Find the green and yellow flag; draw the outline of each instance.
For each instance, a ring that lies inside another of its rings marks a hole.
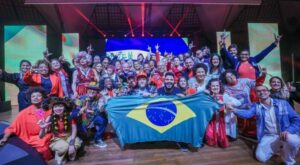
[[[106,106],[106,110],[120,141],[122,147],[126,144],[131,143],[151,141],[172,141],[189,143],[193,145],[193,147],[201,147],[207,124],[211,120],[213,113],[219,109],[221,105],[208,95],[204,93],[197,93],[197,94],[185,97],[164,97],[146,98],[138,96],[125,96],[114,98],[108,101]]]

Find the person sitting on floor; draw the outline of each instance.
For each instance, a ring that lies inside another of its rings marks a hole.
[[[247,110],[240,109],[236,109],[231,107],[229,109],[235,114],[240,117],[245,118],[250,118],[256,115],[256,119],[258,144],[256,151],[256,158],[261,162],[266,162],[274,155],[279,153],[286,164],[291,165],[296,163],[295,158],[299,149],[300,145],[300,137],[299,133],[300,129],[300,116],[298,115],[287,101],[283,100],[274,99],[270,97],[270,92],[266,86],[260,85],[255,87],[255,92],[259,98],[259,102],[252,104],[251,108]]]
[[[81,144],[81,140],[77,137],[76,138],[77,133],[77,129],[76,120],[70,118],[70,113],[73,109],[74,105],[69,98],[63,98],[53,97],[49,99],[49,108],[52,109],[52,114],[45,120],[40,120],[39,123],[41,129],[40,133],[40,137],[43,138],[46,132],[51,132],[53,135],[50,145],[51,150],[55,153],[55,159],[57,164],[62,165],[65,159],[65,155],[68,154],[68,158],[72,161],[76,159],[76,150],[80,148]]]
[[[50,141],[52,136],[49,132],[42,138],[39,137],[40,129],[39,125],[37,124],[40,120],[44,120],[51,115],[51,110],[45,110],[41,107],[43,102],[46,97],[46,93],[44,89],[40,87],[31,87],[28,91],[27,96],[30,101],[31,105],[20,112],[19,112],[14,120],[10,125],[10,126],[5,129],[3,138],[0,141],[0,145],[3,145],[8,139],[11,135],[15,135],[26,143],[30,145],[38,151],[42,156],[45,161],[51,160],[52,156],[49,146]]]

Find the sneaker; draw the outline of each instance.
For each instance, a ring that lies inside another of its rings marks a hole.
[[[178,147],[180,147],[181,152],[189,152],[189,149],[188,144],[180,142],[177,143]]]
[[[102,148],[106,148],[107,146],[107,144],[102,140],[98,140],[94,145],[97,147]]]

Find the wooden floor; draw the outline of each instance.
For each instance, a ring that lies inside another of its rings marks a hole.
[[[84,156],[73,162],[69,162],[66,164],[75,165],[81,165],[85,164],[94,165],[183,165],[241,165],[257,165],[261,164],[253,158],[253,144],[246,140],[241,139],[241,138],[234,142],[230,142],[230,147],[226,149],[217,148],[205,146],[197,151],[187,152],[181,152],[175,143],[170,142],[160,143],[143,143],[127,146],[123,152],[117,144],[117,138],[106,140],[108,147],[104,149],[100,149],[93,146],[87,146],[85,150],[86,152]],[[11,122],[17,113],[16,107],[14,106],[12,111],[0,113],[0,120]],[[278,165],[282,164],[280,157],[274,157],[266,164],[273,165]],[[48,164],[54,165],[56,161],[52,160]],[[298,154],[297,163],[300,164],[300,157]],[[300,105],[297,109],[300,110]]]

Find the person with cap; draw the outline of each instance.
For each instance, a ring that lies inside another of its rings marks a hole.
[[[48,100],[48,107],[52,110],[52,114],[45,120],[40,120],[39,125],[41,129],[40,132],[40,138],[43,138],[46,132],[51,132],[53,136],[50,144],[50,148],[55,154],[55,159],[57,164],[62,165],[65,159],[65,155],[68,154],[68,156],[71,161],[75,160],[76,156],[76,151],[80,148],[81,144],[81,140],[77,137],[76,138],[77,132],[77,128],[76,119],[71,119],[70,113],[75,106],[70,99],[66,97],[62,98],[57,97],[53,97]]]
[[[147,74],[145,72],[141,72],[141,73],[137,75],[137,84],[136,88],[130,91],[129,94],[130,95],[138,95],[146,97],[154,97],[156,92],[156,88],[150,88],[147,83]]]
[[[87,94],[80,97],[80,98],[76,100],[76,104],[77,108],[72,114],[72,117],[76,116],[77,117],[79,122],[77,123],[78,129],[78,134],[80,138],[84,141],[83,145],[87,144],[89,143],[92,138],[94,142],[96,147],[103,148],[107,147],[107,144],[102,140],[104,131],[105,131],[107,124],[107,117],[105,112],[104,105],[106,103],[106,99],[103,95],[99,94],[100,89],[98,84],[94,82],[91,82],[87,87]],[[92,130],[96,130],[93,136],[92,135]]]

